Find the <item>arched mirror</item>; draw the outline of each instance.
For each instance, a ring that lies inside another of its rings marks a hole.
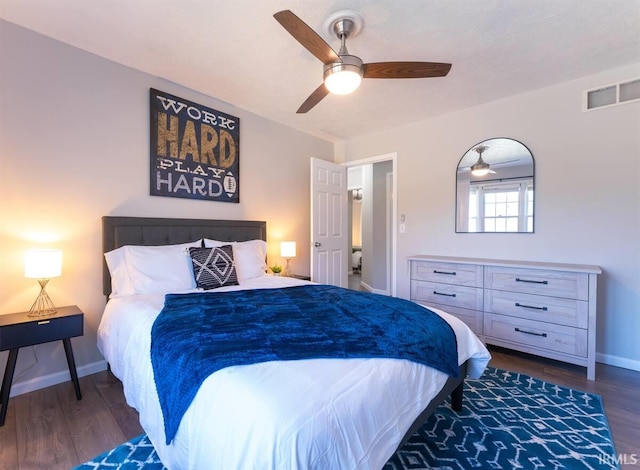
[[[529,149],[520,142],[507,138],[492,138],[479,143],[470,148],[462,157],[459,162],[456,175],[456,232],[532,233],[534,229],[534,159]]]

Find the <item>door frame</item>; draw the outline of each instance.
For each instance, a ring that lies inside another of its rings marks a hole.
[[[397,194],[398,188],[397,177],[397,152],[390,153],[342,163],[346,168],[366,165],[381,162],[388,161],[392,161],[392,198],[391,205],[392,209],[391,220],[391,233],[392,237],[391,244],[391,272],[390,295],[393,297],[397,297],[397,214],[398,210],[397,205]]]

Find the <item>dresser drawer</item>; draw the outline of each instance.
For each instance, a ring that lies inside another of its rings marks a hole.
[[[483,277],[483,267],[478,265],[469,265],[453,263],[446,263],[426,261],[414,261],[411,263],[412,269],[411,278],[417,280],[476,287],[482,287]]]
[[[484,285],[486,289],[492,289],[526,293],[556,297],[584,300],[588,300],[588,274],[584,273],[536,269],[509,268],[505,267],[486,266],[484,277]]]
[[[31,321],[1,326],[0,329],[0,350],[6,350],[29,346],[83,335],[83,313],[78,313],[77,315],[73,315],[61,317],[47,317],[35,318]]]
[[[518,349],[517,345],[524,345],[576,356],[587,357],[587,330],[517,318],[508,316],[489,313],[484,313],[484,332],[487,343],[492,343],[491,338],[506,342]]]
[[[588,302],[579,300],[528,294],[523,293],[493,290],[485,290],[484,307],[485,312],[501,314],[522,318],[586,329],[588,325]]]
[[[481,336],[483,333],[483,312],[481,311],[460,308],[452,306],[435,304],[428,305],[425,303],[421,303],[428,308],[436,308],[454,316],[464,322],[477,336]]]
[[[474,310],[482,310],[483,300],[483,290],[479,288],[438,283],[423,281],[412,281],[411,286],[411,299],[428,304],[438,304]]]

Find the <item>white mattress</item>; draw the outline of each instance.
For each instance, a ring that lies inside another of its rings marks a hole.
[[[172,445],[165,445],[163,418],[155,388],[150,357],[150,333],[153,322],[163,306],[164,294],[153,294],[114,298],[108,302],[98,330],[98,347],[111,366],[111,370],[123,383],[127,403],[139,411],[142,426],[153,443],[164,465],[170,469],[322,469],[381,469],[393,454],[407,430],[427,404],[443,387],[448,376],[429,367],[403,360],[379,359],[325,359],[271,362],[245,366],[230,367],[216,372],[206,379],[183,419]],[[459,364],[471,358],[469,376],[479,377],[490,359],[488,351],[468,327],[456,318],[441,311],[435,311],[451,324],[457,336]],[[247,281],[241,286],[222,288],[215,291],[297,285],[305,283],[291,278],[264,276]]]

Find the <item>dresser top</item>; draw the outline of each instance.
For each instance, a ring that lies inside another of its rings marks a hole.
[[[593,265],[559,263],[516,260],[506,260],[478,258],[458,257],[431,255],[414,255],[406,258],[411,261],[430,261],[444,263],[471,264],[477,265],[506,267],[536,269],[543,269],[561,271],[579,272],[593,274],[601,274],[602,270],[599,266]]]

